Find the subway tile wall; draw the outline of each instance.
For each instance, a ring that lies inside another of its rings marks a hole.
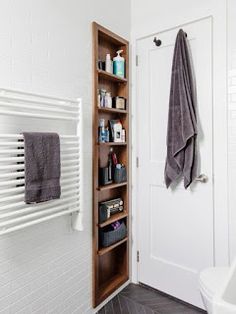
[[[235,17],[236,8],[236,4],[234,0],[228,0],[228,176],[229,192],[228,196],[229,206],[229,239],[230,257],[231,263],[236,256],[236,195],[235,191],[236,175],[236,39],[236,21]]]
[[[93,0],[82,1],[72,0],[2,0],[0,4],[0,87],[66,98],[82,97],[84,113],[84,150],[83,154],[84,166],[84,203],[83,207],[84,215],[84,232],[74,232],[71,228],[71,216],[63,217],[44,223],[4,236],[0,237],[0,314],[50,314],[93,313],[91,302],[92,298],[92,187],[92,46],[91,21],[95,20],[124,37],[129,38],[130,28],[130,17],[129,0],[120,0],[120,5],[127,8],[122,13],[122,24],[119,16],[112,8],[112,3],[116,4],[115,0],[110,1],[106,0],[99,1]],[[0,117],[0,132],[16,132],[16,122],[8,118]],[[26,119],[22,123],[26,129],[37,131],[54,127],[48,124],[35,124]],[[61,132],[70,133],[72,127],[55,125]],[[109,6],[111,10],[103,10]]]

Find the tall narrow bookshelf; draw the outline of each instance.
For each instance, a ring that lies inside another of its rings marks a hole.
[[[128,171],[129,167],[129,72],[129,45],[128,41],[110,31],[94,22],[93,25],[93,76],[94,80],[93,89],[93,306],[96,307],[112,293],[129,279],[129,175]],[[127,172],[127,181],[120,183],[113,183],[106,185],[100,185],[99,174],[99,167],[107,167],[109,151],[112,147],[120,163],[125,165]],[[111,120],[120,120],[125,131],[125,142],[121,143],[108,142],[106,143],[98,143],[98,137],[99,123],[100,119]],[[116,221],[121,221],[125,223],[127,230],[127,236],[107,247],[101,247],[99,232]],[[116,51],[123,49],[122,55],[125,59],[125,77],[121,78],[98,67],[98,62],[106,59],[106,54],[110,54],[112,60],[116,55]],[[113,215],[107,220],[101,223],[99,221],[99,206],[100,202],[111,200],[111,199],[122,198],[124,205],[124,210]],[[98,90],[102,89],[109,91],[113,97],[122,97],[126,99],[126,107],[122,109],[102,107],[98,104]]]

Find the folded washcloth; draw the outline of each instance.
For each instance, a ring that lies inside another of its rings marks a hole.
[[[60,198],[61,191],[60,184],[60,175],[61,171],[60,158],[60,140],[58,134],[54,133],[23,132],[24,139],[25,163],[25,203],[37,203]]]
[[[171,183],[183,176],[185,189],[189,186],[196,177],[197,167],[196,139],[197,135],[197,125],[195,91],[191,65],[186,36],[183,30],[179,30],[176,40],[172,68],[171,87],[169,103],[168,131],[167,134],[167,154],[165,170],[165,180],[167,189]]]

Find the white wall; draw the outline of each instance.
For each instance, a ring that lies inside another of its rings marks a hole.
[[[0,87],[68,98],[82,97],[84,110],[85,151],[84,156],[85,191],[84,218],[85,230],[80,233],[72,232],[70,226],[70,217],[65,217],[32,227],[0,238],[0,313],[14,314],[19,313],[50,313],[64,314],[92,312],[91,303],[92,230],[92,152],[91,147],[92,133],[92,61],[91,22],[95,20],[105,26],[124,37],[129,38],[130,30],[130,13],[129,0],[120,0],[119,4],[127,9],[116,12],[117,1],[75,0],[1,0],[0,5]],[[43,130],[42,125],[25,122],[25,130]],[[47,125],[52,130],[60,130],[59,125]],[[16,126],[12,122],[8,127],[12,131]],[[63,131],[68,132],[68,128],[64,126]]]
[[[228,100],[229,104],[228,119],[228,143],[229,153],[228,157],[229,167],[229,204],[230,226],[230,240],[231,260],[236,257],[236,195],[235,191],[236,173],[236,39],[236,2],[233,0],[228,0],[228,85]]]
[[[132,0],[131,5],[132,27],[131,38],[133,46],[133,60],[135,56],[135,45],[137,39],[154,34],[169,28],[181,27],[183,24],[209,16],[213,16],[213,74],[214,124],[215,126],[214,131],[214,188],[215,226],[215,265],[227,265],[229,260],[228,243],[228,208],[227,199],[228,195],[227,180],[227,87],[226,64],[227,59],[226,48],[226,0],[181,0],[177,1],[167,0],[150,0],[146,1],[140,0]],[[133,84],[134,86],[132,94],[134,104],[135,102],[135,68],[133,71]],[[134,186],[133,211],[137,208],[135,196],[135,188]],[[133,225],[134,238],[136,239],[135,229],[137,222],[135,221]],[[137,279],[137,274],[133,266],[133,279]],[[134,244],[133,251],[135,252],[137,248]],[[132,142],[135,148],[135,137]],[[135,266],[135,260],[133,256],[133,263]],[[134,150],[133,161],[134,161],[135,152]],[[135,111],[134,114],[134,123],[135,121]],[[134,111],[136,106],[133,106]]]

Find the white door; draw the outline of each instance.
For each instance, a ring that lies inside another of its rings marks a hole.
[[[175,41],[178,29],[164,32],[156,35],[163,42],[158,48],[153,42],[153,36],[138,41],[137,48],[139,63],[137,69],[137,97],[138,113],[137,134],[139,164],[138,173],[138,243],[140,258],[138,273],[139,281],[197,306],[202,306],[201,300],[198,288],[198,280],[199,272],[206,267],[213,266],[214,260],[213,215],[214,217],[213,200],[212,145],[212,46],[211,19],[206,19],[189,24],[183,28],[187,35],[191,48],[196,80],[198,101],[200,172],[207,175],[208,179],[207,183],[194,182],[188,190],[183,189],[183,181],[174,188],[166,189],[164,182],[164,172],[166,153],[166,140],[171,72],[172,61]]]

